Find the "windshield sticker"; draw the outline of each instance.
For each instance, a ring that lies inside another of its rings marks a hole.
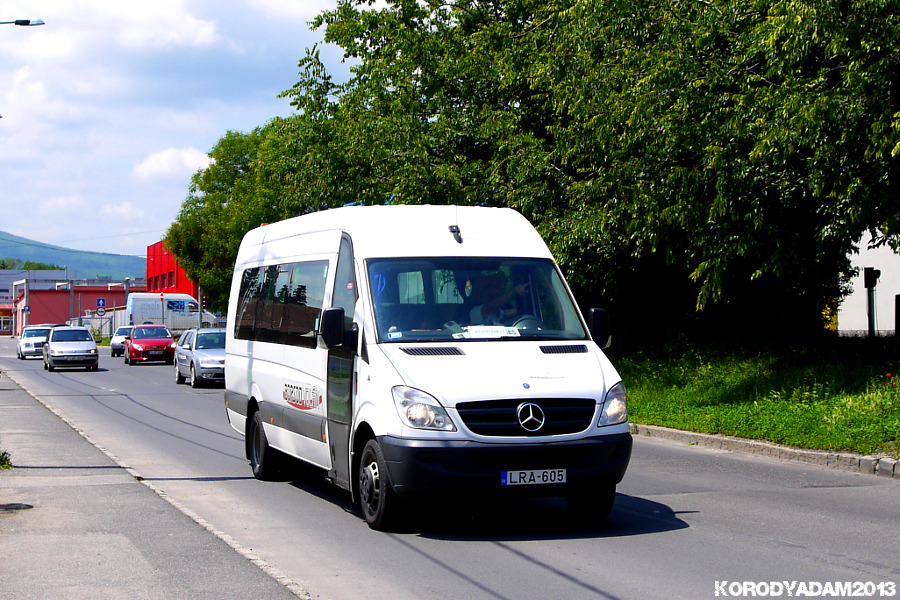
[[[399,339],[403,336],[402,332],[397,331],[393,331],[388,334],[389,339]]]
[[[517,328],[498,325],[473,325],[468,327],[464,333],[457,333],[453,334],[453,338],[458,339],[480,339],[504,337],[521,337],[520,331]]]
[[[313,386],[301,386],[285,383],[283,393],[284,400],[291,406],[300,410],[315,410],[322,404],[322,395],[319,389]]]

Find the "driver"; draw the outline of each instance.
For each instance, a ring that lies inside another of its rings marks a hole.
[[[520,284],[505,292],[499,279],[495,276],[485,276],[475,281],[473,287],[473,297],[480,303],[470,311],[470,322],[474,325],[500,325],[517,314],[517,308],[503,308],[514,297],[524,295],[528,289],[529,283]]]

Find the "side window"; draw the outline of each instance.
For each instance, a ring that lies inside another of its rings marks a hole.
[[[345,314],[345,329],[349,329],[353,321],[356,302],[358,296],[356,286],[352,255],[352,250],[349,239],[345,237],[341,242],[339,256],[336,269],[335,287],[332,302],[332,307],[343,307]]]
[[[234,334],[236,339],[255,340],[256,314],[260,291],[259,285],[261,269],[257,267],[244,270],[242,277],[239,295],[239,305],[235,317]]]
[[[285,344],[315,348],[317,343],[316,336],[319,317],[324,303],[328,265],[328,261],[314,261],[288,265],[290,281],[284,301],[282,327]]]
[[[280,270],[278,265],[272,265],[265,268],[262,275],[256,321],[256,340],[264,342],[278,342],[278,331],[276,325],[273,321],[276,292],[276,285]]]

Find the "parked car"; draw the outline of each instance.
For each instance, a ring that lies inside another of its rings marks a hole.
[[[224,383],[225,337],[225,330],[220,328],[193,328],[183,333],[179,339],[175,352],[175,384],[183,384],[187,376],[191,386],[196,387],[205,383]]]
[[[131,332],[134,326],[124,326],[118,328],[110,340],[110,351],[112,357],[124,356],[125,339]]]
[[[68,326],[58,326],[50,329],[47,340],[42,346],[44,370],[53,371],[59,367],[84,367],[89,371],[97,371],[99,366],[98,352],[96,343],[90,331],[86,327]]]
[[[18,340],[17,349],[17,358],[23,360],[30,356],[41,357],[43,353],[43,347],[51,328],[48,326],[37,325],[24,327]]]
[[[168,328],[162,325],[149,325],[135,325],[129,336],[125,338],[124,357],[125,364],[132,365],[137,362],[158,361],[163,361],[167,364],[172,364],[174,360],[174,351],[176,344],[174,339]]]

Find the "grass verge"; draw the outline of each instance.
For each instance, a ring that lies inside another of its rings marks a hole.
[[[634,350],[618,356],[612,351],[610,357],[625,382],[628,393],[630,419],[636,423],[663,426],[702,433],[723,434],[810,449],[858,452],[865,455],[898,456],[900,441],[900,341],[890,338],[870,340],[834,337],[799,346],[730,349],[723,346],[670,346],[665,348]]]

